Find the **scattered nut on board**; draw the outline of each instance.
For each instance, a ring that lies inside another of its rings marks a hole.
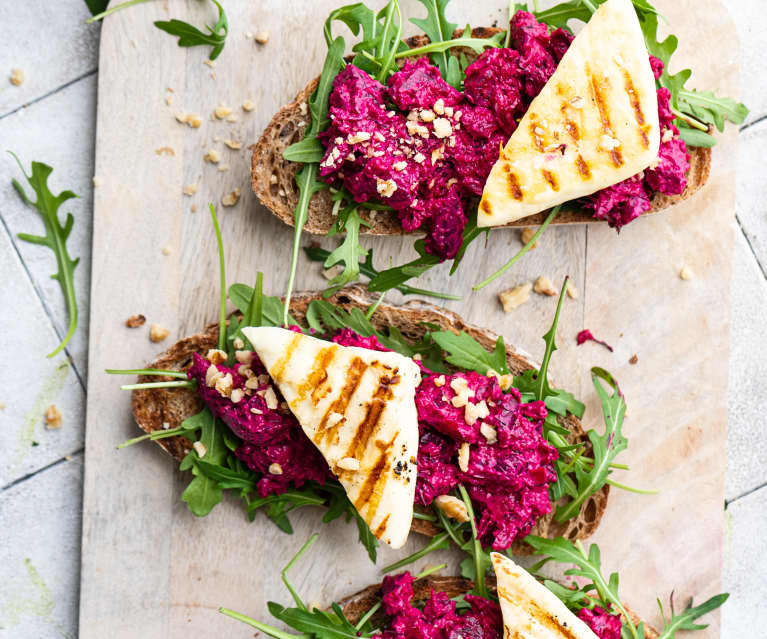
[[[167,338],[170,333],[170,331],[158,324],[153,323],[150,327],[150,340],[155,343],[160,342]]]
[[[155,150],[155,153],[158,155],[175,156],[175,152],[172,147],[167,146],[163,146]]]
[[[499,299],[505,312],[507,313],[529,300],[530,294],[532,287],[532,283],[526,283],[513,288],[503,291],[499,295]]]
[[[19,68],[12,68],[9,78],[11,84],[15,86],[19,86],[24,83],[25,77],[23,69]]]
[[[61,428],[62,422],[62,415],[56,405],[51,404],[47,409],[44,415],[45,424],[47,429],[52,430]]]
[[[579,295],[578,290],[572,281],[573,280],[568,280],[568,283],[566,291],[568,296],[572,299],[578,299]]]
[[[136,314],[128,318],[125,322],[125,326],[129,328],[136,328],[142,326],[146,321],[146,317],[142,314]]]
[[[238,150],[242,148],[242,143],[231,139],[226,139],[225,141],[224,139],[224,144],[229,148],[234,150]]]
[[[532,238],[536,231],[535,229],[530,227],[522,228],[521,235],[521,239],[522,243],[526,245]],[[537,241],[531,245],[530,250],[532,250],[538,247],[538,241]]]
[[[534,291],[539,294],[550,296],[554,296],[557,294],[557,290],[554,287],[549,277],[545,276],[541,276],[535,281]]]
[[[163,255],[167,256],[171,254],[172,252],[172,248],[168,245],[167,245],[163,247],[162,250]]]
[[[226,195],[222,197],[221,202],[223,206],[230,207],[236,205],[239,200],[241,193],[241,189],[238,187],[233,191]]]
[[[679,277],[683,280],[687,281],[693,279],[694,275],[692,271],[689,266],[685,265],[681,269],[679,273]]]
[[[243,102],[242,107],[246,112],[252,112],[255,107],[255,105],[253,101],[249,99],[247,99]]]
[[[223,105],[219,105],[214,111],[215,117],[220,120],[225,118],[232,113],[232,109],[229,107]]]
[[[221,157],[219,151],[211,149],[203,156],[205,161],[209,162],[214,164],[219,162]]]
[[[199,128],[202,123],[202,117],[198,114],[189,114],[182,112],[180,112],[175,115],[176,120],[182,124],[186,124],[192,128]]]
[[[193,184],[186,185],[183,190],[184,194],[188,196],[191,196],[197,193],[198,189],[198,185],[197,183],[193,183]]]
[[[259,44],[265,45],[269,41],[270,37],[270,33],[267,31],[261,31],[255,34],[255,41]]]
[[[635,353],[628,361],[629,364],[633,365],[637,364],[638,360],[638,357]]]

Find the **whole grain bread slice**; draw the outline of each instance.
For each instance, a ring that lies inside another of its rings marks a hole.
[[[473,581],[464,578],[452,576],[430,576],[417,580],[413,583],[414,601],[418,603],[426,601],[431,595],[432,591],[439,592],[444,592],[451,598],[465,594],[473,588]],[[355,625],[362,617],[368,611],[381,600],[382,592],[380,583],[368,587],[338,602],[348,620]],[[645,639],[657,639],[659,634],[653,627],[646,623],[644,624]],[[372,620],[375,627],[381,627],[377,625],[385,619],[383,613],[379,612],[373,615]],[[632,610],[624,605],[634,624],[638,625],[641,620]],[[495,592],[494,579],[489,584],[491,591]]]
[[[415,300],[399,306],[382,303],[371,319],[376,328],[397,327],[405,338],[414,342],[421,338],[428,330],[425,324],[437,325],[440,329],[454,332],[465,331],[487,349],[492,350],[498,336],[489,330],[468,324],[456,314],[426,302]],[[132,406],[135,419],[140,428],[147,433],[178,426],[185,419],[200,412],[205,405],[194,390],[181,388],[152,389],[133,390]],[[577,517],[565,522],[556,522],[551,513],[540,518],[531,533],[547,537],[563,537],[573,540],[586,538],[595,531],[606,508],[609,486],[605,485],[602,489],[585,500]],[[148,365],[149,368],[186,371],[191,364],[194,351],[203,354],[217,345],[218,324],[211,324],[203,332],[180,340]],[[367,309],[375,300],[364,288],[356,286],[343,289],[329,299],[332,303],[348,311],[352,308]],[[507,343],[507,362],[510,370],[515,376],[537,366],[529,355]],[[190,449],[189,440],[178,436],[154,440],[177,460],[181,461]],[[309,302],[321,298],[321,292],[296,293],[291,302],[291,314],[303,324]],[[579,419],[568,415],[564,424],[571,433],[571,443],[585,442],[588,451],[589,444]],[[411,529],[422,534],[433,536],[437,530],[430,521],[415,519]],[[514,547],[515,553],[529,553],[532,549],[519,541]],[[140,376],[139,382],[156,381],[164,378]]]
[[[319,78],[311,82],[288,104],[277,112],[253,149],[251,168],[252,189],[263,205],[288,225],[294,225],[293,213],[299,194],[294,177],[302,165],[285,160],[282,154],[287,147],[302,139],[311,119],[307,106],[310,97],[316,88]],[[681,195],[654,194],[648,213],[656,213],[690,197],[706,183],[710,172],[711,148],[694,147],[690,151],[690,168],[687,175],[687,187]],[[308,218],[303,230],[313,234],[325,235],[334,223],[333,204],[329,191],[325,189],[314,194],[309,203]],[[359,214],[370,226],[362,228],[360,232],[373,235],[398,235],[405,234],[394,211],[369,211],[363,208]],[[598,222],[586,211],[574,208],[561,210],[552,224],[577,224]],[[523,227],[541,225],[549,211],[545,211],[504,225],[510,227]],[[487,38],[498,33],[499,28],[472,28],[472,37]],[[405,42],[412,48],[427,44],[429,39],[422,35],[408,38]],[[454,54],[464,53],[471,62],[478,56],[475,52],[466,48],[453,49]],[[463,30],[457,30],[455,36],[462,34]]]

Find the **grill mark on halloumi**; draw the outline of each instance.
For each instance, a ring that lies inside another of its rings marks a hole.
[[[389,453],[399,433],[398,430],[387,444],[377,440],[375,444],[381,452],[376,462],[372,467],[354,503],[357,510],[361,512],[362,508],[367,504],[366,521],[373,521],[377,512],[391,468],[391,461],[394,457]]]
[[[633,110],[639,130],[642,143],[645,148],[649,148],[650,142],[648,134],[649,127],[646,122],[641,106],[638,93],[637,93],[632,79],[630,75],[625,69],[621,69],[624,79],[624,86]]]
[[[515,173],[511,171],[510,165],[506,164],[504,167],[504,171],[507,172],[507,179],[509,191],[512,197],[517,200],[521,200],[523,197],[523,192],[520,186],[518,177]]]
[[[534,600],[513,597],[504,587],[498,587],[497,590],[499,597],[507,601],[513,605],[524,610],[527,615],[564,638],[569,639],[578,639],[576,635],[568,628],[563,625],[554,615],[540,607]]]
[[[353,394],[356,390],[368,365],[362,361],[359,357],[355,357],[352,361],[347,374],[347,380],[336,399],[330,405],[326,411],[316,431],[314,438],[314,442],[318,444],[323,441],[328,441],[331,436],[336,432],[340,424],[344,423],[345,419],[346,410]],[[328,419],[332,413],[340,414],[343,418],[336,424],[328,429],[327,425]]]
[[[371,400],[367,405],[364,419],[357,427],[351,442],[346,452],[345,457],[359,458],[367,448],[370,438],[377,430],[387,401],[393,397],[392,387],[401,381],[396,368],[390,378],[386,375],[381,376],[378,386]]]
[[[374,536],[378,538],[385,532],[387,527],[388,521],[390,517],[390,514],[387,514],[373,532]]]
[[[282,357],[276,362],[272,370],[271,375],[275,381],[279,383],[282,379],[285,369],[298,345],[300,338],[300,336],[297,332],[288,345],[286,350]]]
[[[576,159],[576,164],[579,174],[585,179],[591,179],[591,172],[587,162],[584,159],[582,155],[579,152]]]
[[[483,198],[480,203],[480,207],[488,216],[492,216],[492,208],[488,200],[487,200]]]
[[[597,107],[602,125],[602,130],[605,135],[613,136],[612,126],[609,114],[606,97],[599,85],[600,81],[591,71],[587,64],[586,71],[589,78],[589,84],[593,99]],[[609,154],[615,167],[619,167],[623,165],[623,160],[621,152],[616,149],[610,149]],[[609,81],[606,77],[601,80],[609,87]]]
[[[559,191],[559,185],[557,180],[555,176],[549,171],[544,169],[542,172],[544,178],[554,191]]]
[[[309,373],[305,380],[297,386],[297,395],[295,399],[289,403],[293,409],[306,399],[307,393],[311,392],[312,403],[315,405],[322,399],[329,389],[325,383],[327,380],[327,369],[331,362],[338,347],[334,345],[320,350],[315,357]]]

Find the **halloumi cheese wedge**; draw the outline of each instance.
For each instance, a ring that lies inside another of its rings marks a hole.
[[[478,226],[483,227],[500,225],[526,217],[567,201],[588,195],[635,175],[651,165],[658,157],[660,138],[656,86],[640,25],[631,0],[606,0],[573,41],[545,86],[533,101],[493,167],[484,189],[478,212]]]
[[[497,591],[502,613],[504,629],[503,637],[518,639],[598,639],[596,634],[567,608],[563,602],[525,570],[504,555],[494,552],[490,554],[497,582]]]
[[[269,327],[248,327],[243,330],[307,436],[313,441],[346,491],[349,498],[376,537],[395,548],[401,548],[407,539],[412,519],[417,470],[418,422],[414,396],[416,387],[420,381],[420,369],[414,361],[397,353],[342,346],[281,328]]]

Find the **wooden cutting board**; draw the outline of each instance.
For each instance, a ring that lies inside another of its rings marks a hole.
[[[183,49],[150,22],[173,17],[199,24],[214,20],[210,3],[165,0],[129,8],[106,19],[101,36],[94,225],[80,627],[81,637],[252,637],[252,630],[216,613],[222,605],[268,620],[264,601],[289,599],[279,579],[280,568],[312,531],[322,532],[317,547],[294,571],[294,583],[307,600],[324,604],[381,578],[379,568],[400,554],[381,549],[378,567],[370,563],[350,526],[320,526],[320,512],[307,510],[293,517],[295,534],[287,537],[262,517],[248,524],[239,503],[224,502],[203,520],[191,515],[179,498],[186,479],[154,444],[116,451],[114,446],[137,433],[120,380],[101,373],[105,368],[142,366],[163,347],[216,318],[217,258],[207,202],[218,204],[226,247],[228,282],[253,282],[257,269],[265,272],[268,293],[284,292],[292,232],[257,204],[249,188],[249,144],[253,144],[273,113],[319,71],[325,53],[321,23],[339,0],[228,0],[230,36],[214,67],[205,66],[205,48]],[[529,255],[502,279],[478,294],[470,294],[470,286],[495,269],[520,247],[519,231],[501,230],[471,248],[457,275],[448,279],[446,266],[432,270],[418,285],[465,294],[463,301],[445,304],[473,322],[493,329],[539,357],[556,299],[537,295],[509,315],[501,313],[497,292],[545,274],[558,283],[569,273],[581,294],[577,300],[566,300],[552,371],[555,379],[587,401],[586,425],[601,427],[601,416],[588,373],[590,365],[603,365],[617,376],[628,399],[629,472],[614,477],[637,487],[661,489],[656,497],[613,491],[604,522],[593,539],[601,545],[606,571],[620,570],[623,597],[648,620],[658,623],[655,596],[706,597],[719,591],[723,524],[723,481],[729,339],[731,231],[734,208],[736,136],[733,129],[720,138],[709,183],[695,198],[669,212],[633,223],[618,235],[603,225],[551,228]],[[738,61],[736,32],[719,0],[658,1],[681,43],[675,64],[695,67],[694,84],[737,96]],[[506,1],[478,0],[449,7],[455,22],[488,25],[506,21]],[[381,268],[411,258],[411,238],[364,239]],[[172,331],[163,346],[150,343],[147,329],[126,329],[124,320],[137,312]],[[321,288],[325,283],[317,265],[301,260],[297,288]],[[575,333],[585,326],[615,346],[614,354],[593,343],[575,347]],[[198,130],[178,123],[175,113],[199,113],[204,121]],[[212,113],[218,105],[231,106],[237,122],[213,120]],[[239,187],[243,193],[236,207],[221,208],[221,197]],[[424,12],[414,0],[400,0],[406,17]],[[202,160],[210,148],[223,156],[218,167]],[[269,43],[259,46],[247,33],[269,31]],[[696,274],[689,282],[677,277],[684,263]],[[699,638],[718,637],[717,620]],[[413,536],[406,551],[421,547],[423,539]],[[185,196],[183,186],[198,184],[197,194]],[[250,114],[240,107],[247,98],[256,105]],[[243,143],[239,151],[224,146],[228,139]]]

